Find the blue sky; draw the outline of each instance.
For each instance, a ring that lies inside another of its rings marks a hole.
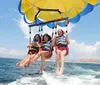
[[[12,0],[6,1],[8,0],[2,0],[0,4],[0,47],[15,49],[20,50],[25,50],[26,48],[27,42],[28,44],[28,39],[24,38],[25,34],[23,33],[18,25],[18,21],[19,21],[21,17],[20,18],[20,13],[18,12],[18,8],[19,0]],[[83,42],[87,45],[94,45],[95,43],[100,41],[100,6],[97,6],[92,12],[85,16],[81,17],[81,20],[76,24],[74,28],[73,28],[71,33],[69,33],[69,37],[72,41],[73,40],[77,41],[77,43],[81,43]]]
[[[20,15],[17,10],[18,10],[18,6],[19,0],[13,0],[5,1],[7,0],[2,0],[0,4],[0,11],[1,9],[0,14],[0,18],[1,16],[0,21],[0,46],[6,47],[9,48],[15,48],[19,49],[23,48],[25,43],[27,42],[26,39],[23,38],[24,35],[19,28],[16,22],[16,20],[19,20],[20,16]]]
[[[100,36],[99,38],[100,34],[100,6],[96,7],[95,8],[92,12],[85,16],[81,17],[80,21],[79,21],[73,29],[72,33],[70,35],[71,38],[74,39],[79,42],[84,42],[88,44],[93,44],[98,41],[100,41]]]

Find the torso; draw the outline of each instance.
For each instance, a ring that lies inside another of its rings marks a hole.
[[[59,36],[57,37],[56,38],[56,46],[63,46],[63,47],[67,46],[66,39],[66,37],[64,36]]]
[[[43,40],[42,45],[43,45],[42,49],[45,50],[51,50],[51,41],[45,42]]]
[[[37,42],[35,42],[35,46],[34,44],[31,48],[28,49],[30,50],[34,50],[38,51],[39,49],[38,44],[37,46]]]

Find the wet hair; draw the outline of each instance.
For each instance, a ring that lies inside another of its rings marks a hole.
[[[51,40],[51,36],[46,33],[46,34],[43,35],[43,37],[42,41],[44,41],[44,37],[47,36],[48,37],[48,41]]]
[[[36,34],[33,39],[35,41],[37,41],[36,37],[38,36],[39,38],[39,43],[41,43],[41,36],[38,34]]]
[[[62,35],[64,35],[64,31],[61,29],[60,29],[57,31],[61,30],[62,31]]]

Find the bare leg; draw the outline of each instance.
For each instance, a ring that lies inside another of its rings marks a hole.
[[[42,73],[44,68],[45,57],[42,55],[41,58],[41,62],[40,73]]]
[[[66,54],[66,50],[65,50],[61,52],[61,60],[60,58],[61,63],[61,67],[59,73],[60,75],[64,73],[64,58]]]
[[[29,60],[30,55],[27,55],[22,61],[17,63],[16,66],[20,66],[20,64],[23,64],[28,58]]]
[[[32,55],[29,55],[27,59],[22,63],[18,66],[23,67],[24,67],[24,65],[29,63],[30,66],[29,60],[30,62],[31,56],[35,56],[35,54]]]
[[[59,61],[60,57],[60,50],[57,50],[56,59],[56,74],[60,73],[59,72],[59,67],[60,59]]]
[[[33,55],[30,61],[32,63],[33,63],[39,58],[41,53],[39,51],[39,53],[34,56],[33,58]]]
[[[31,60],[31,62],[33,62],[34,63],[41,55],[46,54],[46,56],[48,52],[44,51],[40,50],[42,51],[37,52],[39,53],[35,55]]]
[[[32,58],[35,58],[33,57],[37,54],[33,54],[33,56],[32,54],[28,62],[27,61],[28,68],[30,66]]]
[[[41,64],[40,71],[42,74],[44,67],[44,63],[47,55],[48,57],[49,53],[48,51],[42,51],[41,54],[42,52],[41,57]]]
[[[27,55],[24,59],[16,64],[17,66],[22,63],[26,61],[28,59],[29,55]]]

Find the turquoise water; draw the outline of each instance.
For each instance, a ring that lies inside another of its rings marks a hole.
[[[57,76],[55,73],[55,62],[47,61],[46,60],[45,67],[43,74],[38,74],[39,69],[41,61],[37,61],[29,67],[21,68],[16,67],[16,63],[21,60],[16,59],[0,58],[0,85],[100,85],[100,64],[84,63],[70,63],[66,62],[65,65],[65,71],[63,75],[61,76]]]

